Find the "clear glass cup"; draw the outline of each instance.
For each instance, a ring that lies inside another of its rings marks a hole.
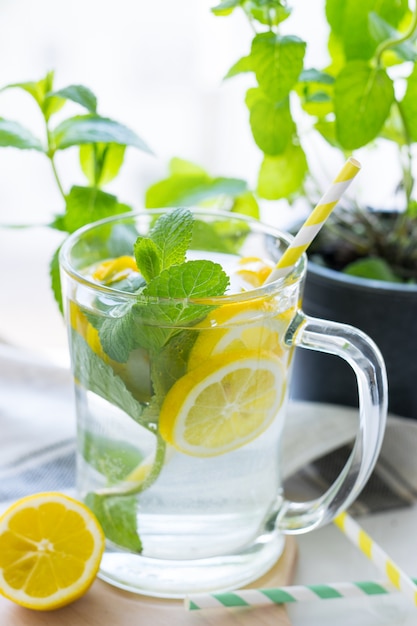
[[[329,522],[356,498],[373,469],[382,442],[387,408],[385,367],[378,349],[364,333],[350,326],[305,316],[300,307],[307,260],[302,256],[289,276],[263,285],[266,267],[275,265],[292,238],[258,221],[232,214],[195,209],[192,245],[188,258],[216,260],[233,279],[227,295],[189,299],[138,295],[143,279],[134,270],[132,247],[138,235],[145,236],[165,210],[148,210],[107,219],[76,231],[65,241],[60,254],[62,284],[76,394],[77,430],[77,486],[79,497],[91,507],[102,524],[108,540],[99,575],[108,582],[131,591],[159,597],[182,597],[188,593],[216,591],[240,587],[258,578],[275,564],[283,550],[285,533],[304,533]],[[359,423],[354,450],[335,483],[320,497],[310,502],[291,502],[283,494],[280,449],[290,383],[292,357],[295,347],[322,351],[345,359],[356,373],[359,398]]]

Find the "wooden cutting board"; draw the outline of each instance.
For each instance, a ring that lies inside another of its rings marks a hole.
[[[254,622],[258,626],[291,626],[284,606],[272,606],[253,608],[230,608],[208,609],[197,611],[186,611],[182,601],[172,600],[162,600],[133,594],[119,590],[97,579],[84,597],[68,606],[52,612],[41,612],[28,610],[18,606],[0,596],[0,626],[135,626],[139,625],[148,626],[253,626]],[[297,553],[295,538],[287,537],[284,552],[277,564],[251,587],[264,588],[291,584],[295,568]]]

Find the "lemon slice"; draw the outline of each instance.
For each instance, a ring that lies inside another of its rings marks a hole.
[[[225,453],[242,446],[251,441],[267,429],[276,416],[284,398],[286,386],[284,369],[279,358],[269,352],[247,351],[235,351],[213,357],[178,380],[169,391],[161,408],[159,425],[161,436],[178,450],[186,454],[201,457],[209,457]]]
[[[21,606],[38,610],[50,610],[62,607],[79,598],[86,592],[96,577],[105,543],[103,531],[92,512],[83,504],[60,493],[48,492],[22,498],[10,507],[0,518],[0,591],[3,595]]]
[[[294,313],[291,309],[279,315],[273,315],[274,310],[270,302],[264,299],[249,303],[245,302],[229,304],[219,307],[207,316],[203,322],[193,328],[199,329],[198,336],[190,352],[187,369],[194,369],[209,357],[232,350],[263,350],[272,351],[278,356],[282,357],[284,353],[281,343],[282,338]]]
[[[270,264],[258,257],[243,257],[238,261],[239,269],[234,273],[238,276],[250,287],[259,287],[264,284],[266,280],[271,273],[274,267],[272,263]]]

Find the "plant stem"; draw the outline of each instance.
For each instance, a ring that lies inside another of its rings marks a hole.
[[[51,138],[51,134],[48,123],[48,120],[44,117],[45,121],[46,133],[48,149],[47,155],[49,159],[51,164],[54,177],[58,187],[59,191],[62,196],[65,201],[66,199],[66,195],[60,180],[55,163],[54,157],[55,153],[55,150],[52,144]]]
[[[409,39],[414,33],[417,27],[417,1],[416,3],[416,7],[412,14],[412,20],[410,25],[408,29],[402,36],[398,37],[393,37],[387,40],[380,43],[376,50],[375,56],[377,65],[380,66],[382,61],[382,56],[385,51],[398,45]]]
[[[166,449],[166,444],[157,431],[156,436],[156,447],[155,456],[152,467],[145,479],[138,483],[123,483],[119,486],[117,485],[110,487],[97,490],[94,494],[101,496],[125,496],[138,494],[149,488],[157,479],[164,465]]]

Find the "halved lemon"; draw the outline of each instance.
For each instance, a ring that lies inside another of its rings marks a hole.
[[[48,492],[22,498],[7,509],[0,519],[0,591],[3,595],[21,606],[38,610],[50,610],[62,607],[82,596],[92,584],[97,574],[105,544],[105,539],[101,527],[92,512],[82,503],[61,493]]]
[[[244,445],[254,439],[268,428],[275,418],[284,399],[286,387],[285,372],[280,360],[271,352],[248,351],[244,350],[230,352],[209,358],[203,364],[187,373],[175,383],[168,393],[161,408],[159,425],[161,436],[170,444],[183,453],[200,457],[214,456],[228,452]]]

